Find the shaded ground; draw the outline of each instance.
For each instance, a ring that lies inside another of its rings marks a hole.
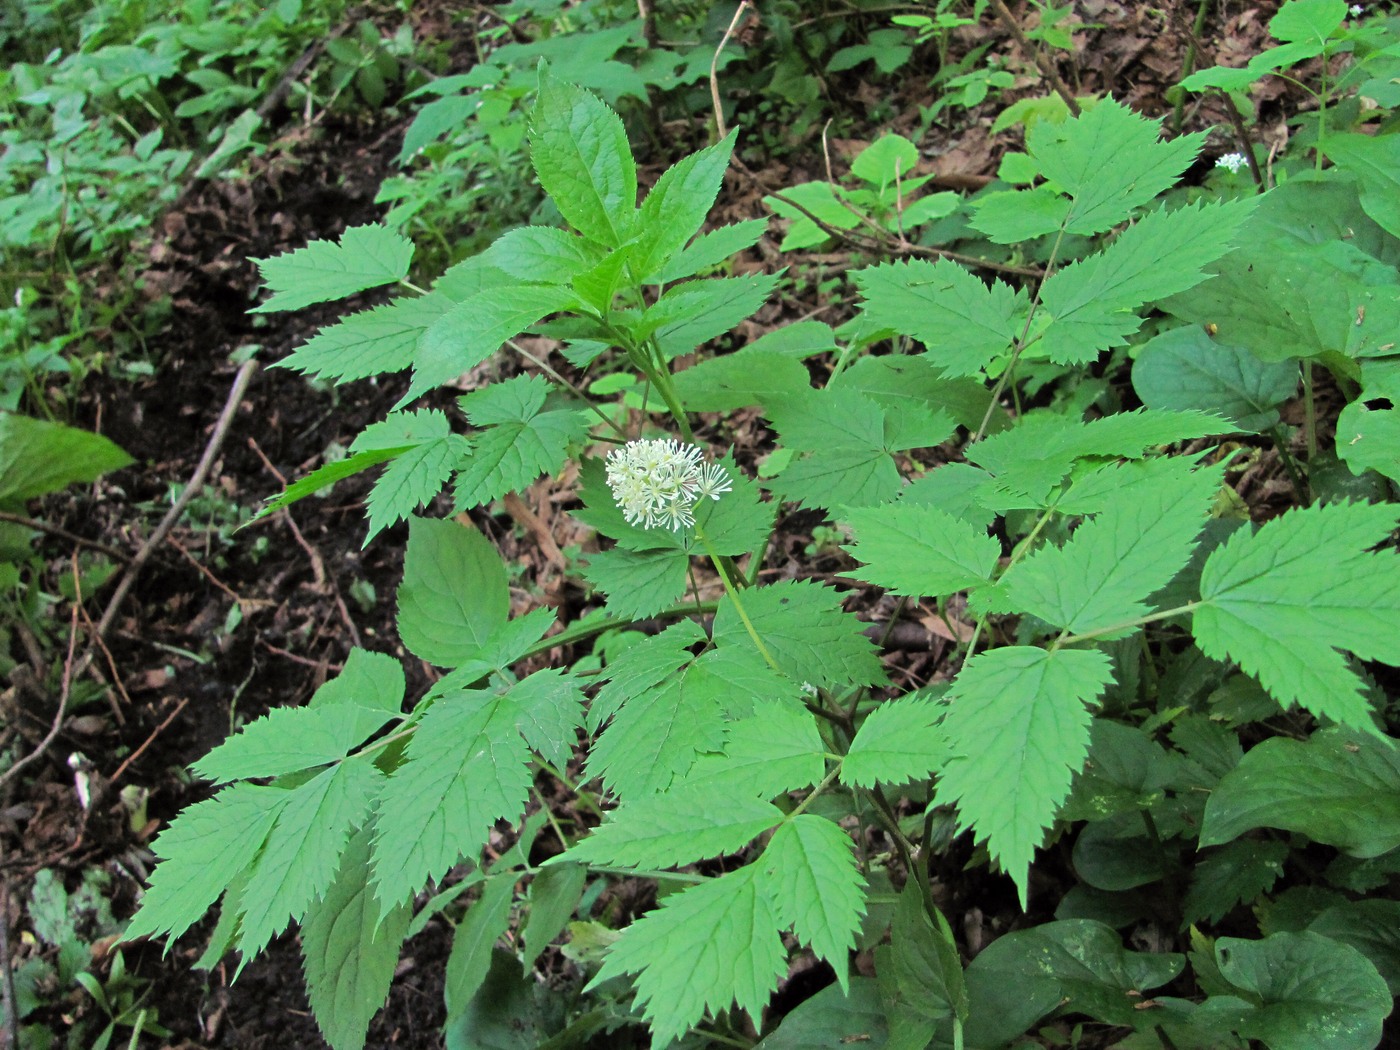
[[[63,873],[72,888],[86,868],[100,865],[112,874],[114,912],[129,916],[150,861],[148,841],[178,810],[206,794],[181,771],[240,724],[278,705],[303,703],[356,643],[404,656],[394,634],[392,595],[401,571],[402,525],[362,551],[364,476],[244,531],[232,531],[262,499],[316,466],[394,404],[404,381],[354,383],[333,393],[311,387],[290,372],[259,370],[242,399],[205,491],[145,568],[93,671],[117,687],[112,709],[99,699],[66,728],[20,793],[0,800],[0,872],[10,890],[9,917],[18,936],[28,929],[19,904],[40,868]],[[162,224],[146,275],[149,293],[173,298],[171,322],[159,341],[165,363],[144,383],[99,379],[89,387],[79,423],[105,433],[137,458],[139,465],[46,505],[46,519],[87,539],[134,551],[168,504],[172,488],[191,476],[238,368],[229,355],[256,343],[261,362],[276,362],[343,307],[266,318],[249,316],[258,281],[250,259],[285,251],[380,216],[372,199],[398,148],[403,125],[341,121],[286,138],[242,183],[198,186]],[[150,995],[174,1047],[321,1047],[303,992],[295,940],[284,936],[234,982],[229,961],[204,974],[190,969],[204,942],[191,934],[163,962],[153,945],[126,949],[128,967],[153,982]],[[1111,91],[1151,115],[1171,112],[1163,93],[1180,75],[1194,2],[1148,6],[1089,0],[1077,5],[1083,21],[1102,23],[1059,68],[1080,94]],[[389,1005],[371,1028],[369,1045],[421,1048],[441,1046],[441,981],[451,936],[439,919],[406,947]],[[544,490],[479,525],[527,565],[535,596],[576,614],[586,597],[562,578],[556,548],[582,539]],[[991,137],[989,125],[1004,100],[958,116],[953,129],[934,128],[922,144],[944,183],[977,186],[993,175],[1007,136]],[[721,199],[717,222],[761,215],[760,192],[821,175],[820,129],[811,129],[803,149],[753,166],[770,185],[758,188],[735,174]],[[1018,919],[1013,900],[959,872],[967,857],[955,848],[945,884],[969,946],[989,939]],[[1200,61],[1238,64],[1261,47],[1273,3],[1234,5],[1208,28],[1219,49]],[[896,634],[890,669],[897,679],[929,680],[946,645],[933,621],[910,613]],[[840,552],[808,556],[815,514],[788,516],[769,558],[776,572],[799,559],[808,573],[843,569]],[[745,337],[812,312],[833,324],[845,319],[841,302],[804,301],[799,295],[768,307]],[[18,730],[35,742],[53,717],[53,696],[14,687]],[[925,77],[904,79],[895,131],[915,126]],[[63,1029],[63,1014],[92,1009],[90,1001],[57,991],[54,1005],[30,1019]],[[828,87],[849,108],[875,101],[855,73]],[[90,760],[91,806],[83,810],[67,758],[78,751]],[[118,796],[128,786],[149,792],[145,824],[135,828]],[[746,462],[765,451],[763,429],[732,420]],[[43,547],[59,575],[72,548],[52,538]],[[860,597],[851,606],[881,622],[894,607]],[[1207,107],[1183,114],[1190,129],[1222,120]],[[407,660],[411,690],[421,689],[432,672]],[[1264,109],[1264,133],[1281,129],[1282,108]],[[795,978],[787,1005],[814,989]],[[40,667],[35,680],[52,680],[53,667]],[[1018,92],[1042,93],[1029,77]],[[14,941],[12,954],[40,950]]]

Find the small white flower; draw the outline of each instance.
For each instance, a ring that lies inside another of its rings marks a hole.
[[[1216,167],[1225,168],[1233,174],[1237,172],[1248,163],[1246,158],[1243,154],[1236,152],[1232,152],[1219,157],[1216,162]]]
[[[1364,13],[1364,6],[1359,3],[1350,5],[1349,12],[1352,17],[1358,17]]]
[[[723,466],[701,462],[702,452],[698,447],[673,440],[635,440],[610,453],[607,458],[607,483],[627,523],[648,528],[663,526],[678,531],[695,523],[692,511],[697,500],[705,498],[716,500],[733,486]]]

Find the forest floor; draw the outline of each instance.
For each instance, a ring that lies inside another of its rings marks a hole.
[[[74,887],[94,867],[106,871],[114,914],[130,915],[152,862],[149,841],[181,808],[209,794],[184,768],[238,726],[277,706],[303,703],[357,645],[404,655],[395,638],[393,594],[402,570],[405,526],[389,529],[363,550],[365,474],[341,483],[326,499],[306,501],[238,531],[264,499],[320,464],[395,404],[407,377],[320,389],[288,371],[267,368],[343,311],[343,304],[291,314],[251,315],[259,283],[253,262],[381,217],[373,196],[390,173],[409,116],[331,118],[308,129],[290,112],[278,143],[240,181],[198,184],[153,229],[143,280],[149,297],[169,296],[174,309],[156,342],[161,363],[140,382],[100,376],[88,383],[77,424],[103,433],[134,456],[137,465],[45,501],[43,519],[91,542],[135,553],[205,452],[240,370],[230,355],[255,344],[260,366],[237,401],[207,482],[171,535],[154,549],[86,675],[104,687],[69,720],[17,790],[0,799],[0,867],[12,957],[36,950],[23,909],[37,873],[48,868]],[[209,971],[192,970],[210,927],[207,920],[163,957],[157,944],[124,947],[126,968],[150,983],[146,995],[171,1037],[142,1039],[141,1046],[270,1048],[323,1046],[303,993],[295,934],[284,935],[238,976],[229,959]],[[1148,116],[1172,116],[1166,92],[1180,77],[1197,4],[1171,0],[1155,5],[1086,0],[1077,4],[1077,51],[1056,58],[1061,72],[1080,94],[1112,94]],[[476,523],[526,567],[520,599],[557,604],[563,622],[588,609],[588,597],[557,573],[558,550],[583,539],[553,491],[541,491]],[[368,1046],[441,1047],[442,981],[451,929],[436,920],[407,944],[388,1006],[371,1027]],[[1015,98],[1049,91],[1028,74],[1017,88],[932,130],[918,143],[941,184],[963,188],[987,182],[1020,134],[989,131],[997,111]],[[1266,23],[1278,4],[1211,4],[1199,64],[1239,65],[1267,45]],[[822,175],[821,128],[811,128],[795,150],[764,158],[758,144],[779,140],[751,128],[740,143],[747,163],[775,188]],[[927,677],[948,643],[931,617],[890,650],[891,675]],[[838,163],[883,131],[916,129],[927,78],[914,68],[903,82],[893,127],[866,127],[829,146]],[[7,694],[15,728],[33,747],[45,736],[55,714],[55,697],[13,681]],[[804,557],[808,573],[845,568],[840,551],[817,554],[831,565],[810,564],[814,514],[785,517],[769,566]],[[843,300],[807,300],[800,292],[773,303],[742,338],[804,315],[839,324]],[[735,173],[721,195],[715,222],[762,216],[764,189]],[[1258,93],[1260,134],[1282,138],[1299,101],[1281,82]],[[77,991],[57,989],[48,1006],[30,1018],[58,1032],[93,1003]],[[966,922],[1004,931],[1014,920],[1014,900],[990,889]],[[997,35],[996,49],[1033,73],[1035,66],[989,16],[975,32]],[[1185,130],[1226,127],[1219,111],[1187,107]],[[43,539],[44,556],[59,567],[74,555],[72,543],[56,535]],[[830,89],[856,108],[868,100],[856,75]],[[765,453],[761,427],[739,427],[756,445],[735,450],[748,463]],[[1203,175],[1215,155],[1239,148],[1219,131],[1195,175]],[[145,794],[144,821],[134,821],[121,792],[135,788]],[[812,267],[839,274],[848,256],[832,253],[811,258]],[[433,672],[409,658],[410,689],[425,685]],[[652,179],[674,157],[643,157]],[[772,267],[776,235],[752,265]],[[28,682],[49,680],[52,667],[40,666]],[[874,600],[851,607],[878,619]],[[691,144],[700,144],[706,131],[697,117]],[[80,645],[87,632],[80,621],[71,628]]]

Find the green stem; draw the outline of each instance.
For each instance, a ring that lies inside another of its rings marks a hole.
[[[1312,362],[1306,360],[1302,363],[1305,406],[1305,431],[1309,463],[1314,461],[1317,455],[1317,419]]]
[[[738,591],[724,569],[719,556],[713,549],[702,527],[697,522],[695,529],[697,538],[701,541],[715,566],[727,594],[734,606],[749,635],[765,660],[773,670],[783,673],[751,622]]]
[[[1301,473],[1297,461],[1290,451],[1279,427],[1275,426],[1269,429],[1267,433],[1273,441],[1292,483],[1296,497],[1302,505],[1306,505],[1310,502],[1308,486]]]
[[[652,345],[652,360],[651,367],[647,369],[648,377],[653,383],[661,395],[686,441],[695,444],[694,433],[670,377],[669,371],[661,357],[660,352]]]
[[[1203,601],[1194,601],[1178,607],[1075,635],[1061,636],[1052,643],[1051,650],[1056,650],[1068,645],[1090,640],[1147,624],[1171,618],[1190,612],[1207,603]]]
[[[784,818],[784,822],[788,822],[802,814],[813,801],[825,791],[838,776],[841,768],[838,763],[824,778],[803,801],[796,806],[793,811]]]
[[[520,655],[522,660],[539,654],[557,646],[567,645],[582,641],[612,629],[636,623],[636,619],[600,616],[596,618],[578,622],[557,634],[540,640]],[[657,613],[652,619],[668,619],[700,614],[714,613],[719,605],[716,601],[679,603]]]

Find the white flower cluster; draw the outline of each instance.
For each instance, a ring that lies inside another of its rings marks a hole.
[[[634,440],[610,453],[607,458],[607,483],[627,523],[650,528],[664,525],[675,531],[694,524],[693,507],[697,501],[707,497],[716,501],[733,486],[723,466],[701,462],[702,450],[695,446],[674,440]]]
[[[1248,163],[1247,158],[1242,154],[1237,152],[1233,152],[1224,155],[1218,158],[1215,166],[1229,170],[1232,174],[1236,173]]]

